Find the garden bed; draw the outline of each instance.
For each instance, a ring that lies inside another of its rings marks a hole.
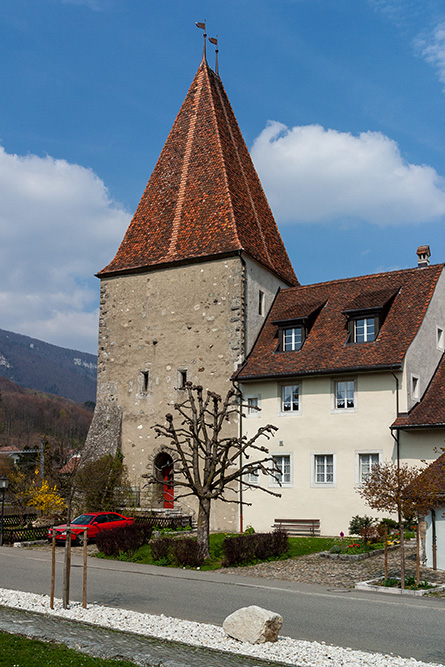
[[[402,595],[421,596],[431,593],[441,592],[445,590],[445,585],[441,585],[428,582],[421,582],[421,585],[428,585],[428,587],[416,588],[412,588],[410,587],[402,589],[400,587],[400,578],[392,578],[391,582],[399,582],[399,586],[397,583],[388,586],[383,583],[385,580],[383,576],[378,578],[356,583],[355,588],[359,590],[371,591],[379,593],[385,593]]]
[[[320,553],[319,555],[324,558],[336,559],[340,560],[351,561],[358,561],[382,554],[384,554],[385,548],[380,548],[360,553],[353,554],[345,553],[333,553],[325,551]],[[398,549],[400,545],[394,545],[387,548],[388,552]]]

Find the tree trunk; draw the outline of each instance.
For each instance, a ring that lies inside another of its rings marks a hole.
[[[404,533],[404,529],[402,517],[400,510],[398,515],[399,523],[400,550],[401,579],[401,589],[405,589],[405,556]]]
[[[210,557],[209,546],[209,533],[210,511],[211,500],[207,498],[200,498],[199,502],[198,523],[197,530],[198,556],[205,559]]]

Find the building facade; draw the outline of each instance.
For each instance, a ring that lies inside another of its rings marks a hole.
[[[130,225],[114,259],[98,274],[101,281],[97,405],[87,443],[97,453],[122,451],[131,484],[142,489],[141,502],[152,507],[189,510],[189,506],[176,502],[172,482],[174,478],[173,462],[156,439],[152,426],[163,422],[172,405],[184,397],[183,387],[187,380],[224,395],[231,386],[231,377],[254,342],[278,289],[298,283],[221,81],[203,59],[177,117]],[[225,506],[213,514],[213,528],[237,528],[236,509]],[[155,486],[145,486],[145,477],[155,471],[159,483]],[[238,424],[228,426],[236,435]]]

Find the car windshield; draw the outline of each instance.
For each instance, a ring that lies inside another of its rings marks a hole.
[[[71,523],[72,524],[83,525],[87,525],[91,523],[94,519],[95,515],[84,514],[75,518]]]

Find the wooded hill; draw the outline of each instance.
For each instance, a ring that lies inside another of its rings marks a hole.
[[[9,453],[5,448],[18,450],[38,448],[42,439],[46,439],[53,450],[57,450],[61,464],[71,450],[81,447],[84,443],[93,414],[94,403],[90,403],[81,405],[64,398],[21,387],[5,378],[0,377],[0,455]]]

